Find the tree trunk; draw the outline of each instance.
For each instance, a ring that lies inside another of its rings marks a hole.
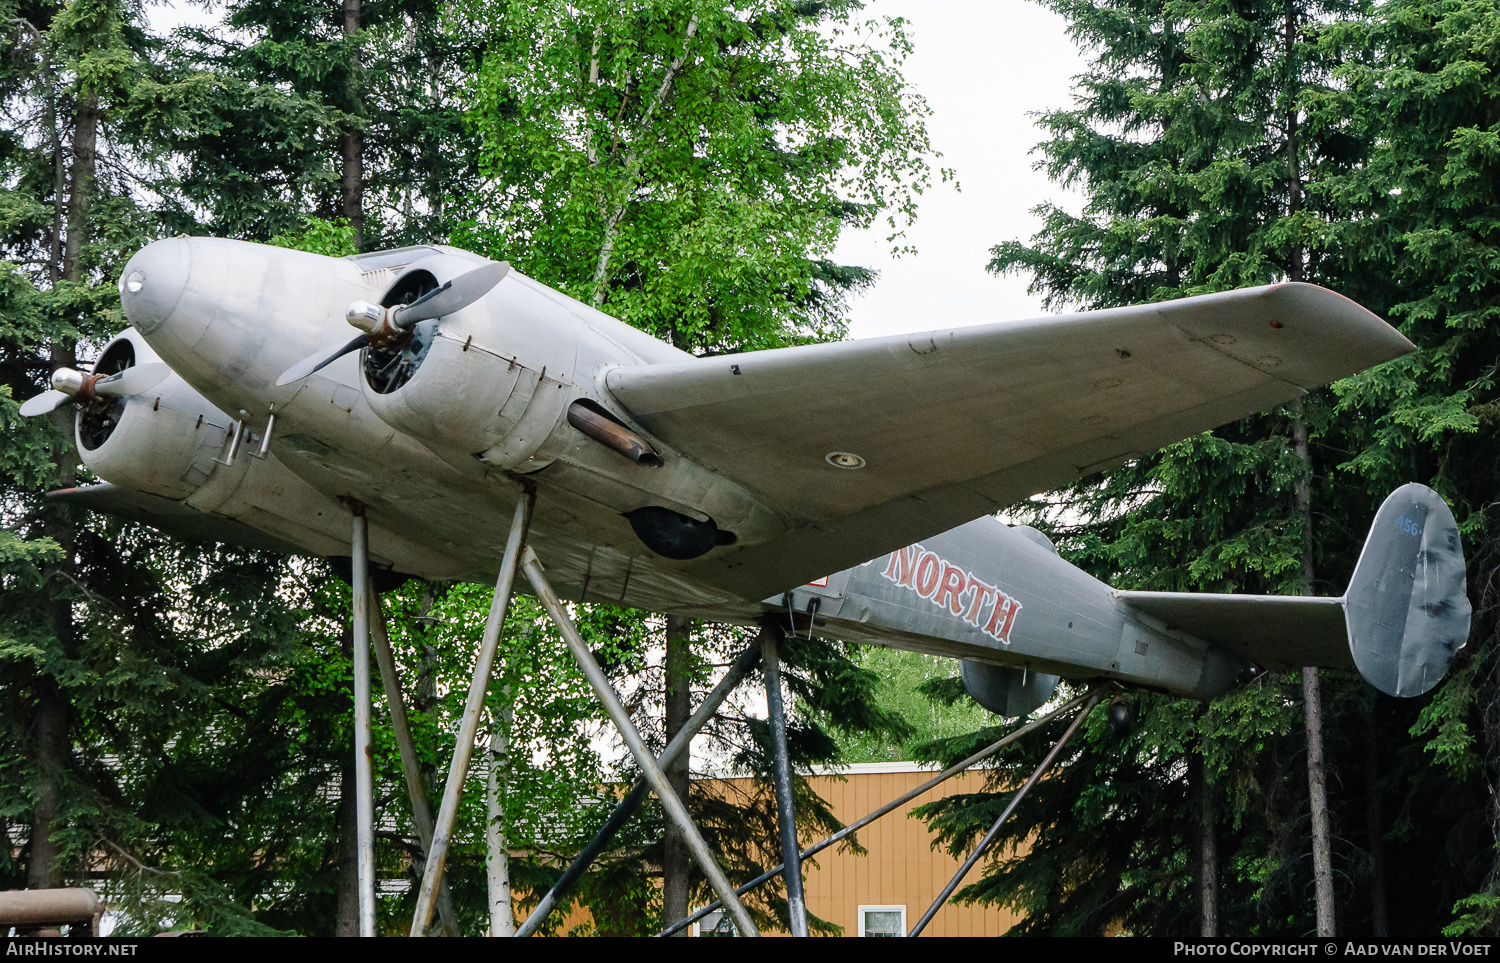
[[[420,639],[421,659],[413,692],[413,706],[415,714],[425,719],[430,726],[438,724],[437,710],[439,701],[437,689],[438,657],[437,648],[433,641],[432,623],[429,616],[437,599],[431,582],[423,581],[416,622],[418,635]],[[422,760],[431,763],[422,770],[423,783],[425,787],[444,786],[445,774],[438,771],[435,760]],[[430,808],[433,801],[429,798]]]
[[[666,627],[665,686],[665,737],[668,741],[684,726],[691,714],[691,629],[689,619],[669,615]],[[663,879],[664,923],[670,925],[688,916],[691,865],[686,840],[680,829],[669,821],[663,842]],[[684,804],[688,803],[691,764],[690,751],[684,751],[664,770],[668,781]],[[690,931],[685,928],[676,935],[687,936]]]
[[[1372,935],[1383,938],[1389,935],[1386,887],[1386,871],[1383,841],[1384,834],[1378,761],[1378,722],[1375,705],[1378,696],[1371,703],[1366,714],[1366,820],[1371,861],[1371,913]]]
[[[57,811],[70,748],[71,707],[66,694],[53,676],[42,674],[37,678],[36,705],[31,727],[37,762],[37,796],[31,825],[27,874],[29,888],[55,888],[63,883],[63,871],[55,838],[58,828]],[[54,267],[54,276],[75,284],[84,282],[83,245],[88,235],[97,160],[99,112],[97,96],[80,97],[74,118],[74,132],[68,174],[66,233],[61,249],[61,264]],[[66,507],[48,503],[43,508],[43,533],[55,540],[62,550],[61,560],[43,568],[44,590],[48,594],[47,617],[56,642],[66,657],[74,655],[75,641],[69,572],[72,568],[77,531]],[[73,487],[78,477],[72,439],[72,409],[69,405],[54,415],[62,442],[56,455],[54,481],[57,488]],[[49,353],[53,367],[76,367],[76,342],[66,340],[53,343]]]
[[[1327,808],[1326,781],[1321,728],[1321,700],[1317,668],[1303,668],[1303,690],[1306,713],[1309,789],[1309,804],[1312,821],[1312,835],[1318,934],[1321,938],[1335,936],[1335,922],[1330,828]]]
[[[602,309],[607,296],[610,264],[620,224],[627,212],[639,172],[639,154],[633,151],[625,158],[626,181],[630,186],[611,211],[607,206],[602,212],[605,216],[604,230],[593,280],[594,291],[590,303]],[[664,104],[676,77],[686,62],[690,46],[698,27],[697,15],[693,14],[687,26],[682,53],[671,61],[653,99],[648,102],[640,126],[639,136],[644,136],[652,127],[655,112]],[[591,154],[591,163],[598,163],[597,154]]]
[[[62,775],[69,743],[70,706],[51,675],[40,675],[37,681],[37,705],[33,721],[33,734],[38,772],[38,791],[31,824],[27,884],[30,889],[56,888],[63,884],[62,867],[54,838]]]
[[[1189,759],[1189,780],[1197,800],[1197,827],[1198,857],[1196,861],[1198,874],[1197,887],[1200,910],[1200,937],[1217,937],[1219,933],[1217,878],[1219,871],[1212,789],[1208,782],[1201,751],[1194,750]]]
[[[347,752],[340,768],[340,796],[337,811],[338,837],[338,880],[335,927],[335,937],[359,937],[358,827],[357,822],[356,776],[351,752]]]
[[[343,216],[353,230],[355,251],[363,250],[363,135],[352,118],[347,121],[342,142],[343,164],[341,185]],[[359,115],[360,93],[357,80],[361,69],[358,52],[351,52],[350,71],[346,93],[347,103],[345,109],[352,115]],[[350,38],[361,30],[361,0],[343,0],[343,33]]]
[[[489,761],[486,798],[487,807],[486,836],[487,857],[486,861],[489,895],[490,931],[492,937],[514,936],[515,926],[508,861],[508,839],[504,819],[503,801],[506,797],[510,766],[509,733],[514,715],[508,704],[499,715],[489,741]]]
[[[338,847],[335,936],[355,938],[360,935],[359,904],[357,778],[354,764],[353,731],[351,726],[349,744],[339,748],[340,770],[339,800],[336,812]],[[340,650],[344,659],[353,661],[353,627],[346,624],[340,640]],[[346,704],[344,709],[352,723],[352,701]]]
[[[1320,937],[1334,936],[1335,923],[1330,832],[1326,796],[1326,775],[1323,756],[1319,678],[1316,668],[1303,668],[1303,686],[1307,735],[1309,788],[1318,928]],[[1285,146],[1287,178],[1288,218],[1296,217],[1302,206],[1302,192],[1296,94],[1300,80],[1295,65],[1298,28],[1296,7],[1289,3],[1284,24],[1284,55],[1286,67],[1286,85],[1283,91],[1287,106]],[[1296,488],[1295,504],[1303,526],[1302,551],[1304,594],[1313,595],[1314,575],[1311,494],[1312,465],[1303,405],[1300,398],[1292,404],[1294,447],[1305,468]],[[1295,243],[1288,255],[1287,279],[1296,283],[1304,280],[1305,249]]]
[[[1307,667],[1302,673],[1307,739],[1307,759],[1318,936],[1331,938],[1335,930],[1335,916],[1330,828],[1327,808],[1326,775],[1323,749],[1320,686],[1317,668]],[[1299,398],[1293,405],[1293,437],[1295,450],[1305,469],[1296,487],[1295,504],[1303,526],[1302,550],[1304,593],[1311,595],[1314,580],[1312,519],[1310,485],[1312,470],[1308,437],[1302,402]]]

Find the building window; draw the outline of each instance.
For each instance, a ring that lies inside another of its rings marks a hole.
[[[720,909],[716,909],[702,917],[699,921],[693,924],[693,935],[699,937],[737,937],[738,933],[733,921]]]
[[[905,937],[906,909],[905,905],[861,905],[859,909],[859,937]]]

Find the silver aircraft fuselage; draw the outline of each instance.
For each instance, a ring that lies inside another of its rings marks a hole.
[[[579,406],[626,430],[640,430],[610,389],[611,372],[647,366],[677,366],[695,359],[615,319],[512,271],[480,298],[433,324],[417,367],[396,390],[380,390],[364,371],[363,354],[347,354],[315,373],[278,386],[278,377],[311,355],[349,340],[353,301],[376,301],[418,270],[437,285],[492,262],[449,247],[418,247],[353,258],[334,258],[229,240],[179,238],[152,243],[129,260],[121,280],[122,302],[132,327],[119,338],[140,361],[157,355],[175,374],[125,405],[112,432],[78,437],[86,465],[116,488],[91,504],[180,530],[332,557],[349,555],[351,510],[366,512],[373,565],[432,579],[493,579],[517,497],[529,487],[538,494],[529,539],[560,592],[573,600],[616,604],[743,624],[788,611],[798,630],[970,660],[965,670],[1004,666],[1012,673],[973,683],[1007,690],[992,700],[1017,710],[1044,696],[1053,676],[1110,678],[1202,698],[1224,691],[1251,662],[1142,613],[1107,586],[1064,561],[1041,534],[982,517],[807,585],[782,584],[770,598],[745,598],[695,567],[648,549],[629,515],[647,509],[734,534],[723,543],[751,549],[787,534],[787,514],[748,487],[641,429],[657,460],[636,464],[569,423]],[[1408,349],[1392,331],[1383,358]],[[1282,361],[1251,358],[1247,370]],[[1120,379],[1099,379],[1093,386],[1103,392]]]

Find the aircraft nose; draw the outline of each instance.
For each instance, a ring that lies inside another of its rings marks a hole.
[[[171,315],[187,288],[192,268],[192,248],[188,238],[172,238],[151,243],[139,251],[127,263],[120,278],[120,291],[124,312],[133,326],[144,334],[149,334]]]

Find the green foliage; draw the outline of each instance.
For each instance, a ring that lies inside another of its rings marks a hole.
[[[299,230],[269,238],[268,243],[278,246],[334,257],[344,257],[356,253],[353,227],[345,223],[334,222],[308,216]]]
[[[895,237],[914,214],[916,198],[930,180],[924,103],[905,87],[898,70],[910,46],[899,20],[860,19],[856,3],[801,5],[762,0],[705,5],[653,0],[628,5],[491,2],[461,6],[471,23],[497,23],[483,38],[487,51],[476,82],[473,120],[482,138],[483,168],[491,180],[488,209],[468,229],[469,244],[507,257],[520,269],[683,348],[718,353],[842,336],[844,297],[870,275],[827,262],[840,227],[887,216]]]
[[[957,663],[951,659],[872,646],[860,647],[854,655],[860,668],[874,673],[878,680],[873,695],[873,703],[900,717],[912,730],[904,738],[894,739],[884,733],[855,733],[840,737],[840,762],[857,763],[908,760],[915,758],[918,747],[939,740],[953,737],[987,726],[992,720],[990,714],[967,697],[957,676]]]
[[[152,37],[135,6],[106,0],[3,6],[14,43],[0,70],[0,243],[7,255],[0,269],[0,457],[6,506],[0,560],[0,882],[14,888],[45,862],[60,880],[94,873],[131,934],[195,925],[220,935],[333,934],[350,883],[339,852],[352,769],[347,592],[322,563],[189,544],[59,507],[40,493],[79,481],[66,416],[19,420],[16,401],[40,391],[53,366],[88,356],[124,324],[114,286],[122,261],[149,239],[183,231],[260,240],[332,256],[458,236],[696,353],[742,349],[841,336],[845,299],[873,275],[828,259],[840,228],[886,217],[895,243],[930,175],[924,106],[899,77],[909,45],[899,21],[859,19],[857,5],[641,3],[630,9],[504,3],[365,5],[359,29],[346,33],[339,9],[274,0],[236,0],[225,9],[227,29]],[[502,807],[517,889],[537,893],[600,820],[613,781],[631,779],[582,679],[532,601],[515,602],[488,704],[491,729],[508,735],[510,760]],[[489,597],[488,587],[410,584],[387,596],[391,635],[429,793],[440,785]],[[896,742],[910,735],[900,717],[870,698],[878,679],[839,644],[800,640],[785,647],[793,761],[800,772],[839,759],[838,738]],[[777,860],[766,723],[735,705],[712,727],[708,763],[761,776],[733,798],[691,797],[695,813],[733,876],[744,880]],[[660,810],[648,805],[579,893],[605,933],[643,932],[659,923]],[[661,620],[599,606],[578,607],[579,626],[631,703],[648,707],[661,691]],[[390,731],[376,719],[379,874],[415,880],[416,846]],[[449,878],[465,933],[484,931],[483,764],[474,766],[455,836]],[[743,630],[698,627],[693,686],[701,694],[749,637]],[[826,805],[799,779],[795,790],[804,831],[818,835],[837,826]],[[769,886],[752,907],[764,924],[786,921],[785,897]],[[361,146],[358,217],[342,178],[351,139]],[[381,900],[381,928],[404,930],[413,898]],[[52,748],[36,737],[46,704],[62,732]],[[28,848],[39,825],[58,853],[40,860]],[[660,719],[640,712],[648,740],[661,747]]]

